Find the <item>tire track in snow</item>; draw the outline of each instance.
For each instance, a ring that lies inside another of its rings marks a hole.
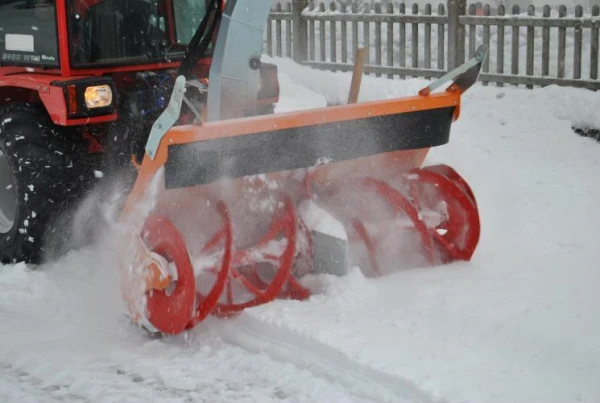
[[[226,341],[253,352],[258,353],[263,353],[275,360],[289,362],[301,369],[305,369],[317,376],[342,385],[358,397],[376,401],[402,403],[441,403],[407,379],[370,368],[352,360],[334,348],[311,338],[280,326],[276,326],[259,320],[247,313],[243,313],[234,320],[222,323],[217,326],[220,336]]]
[[[42,380],[26,372],[19,370],[4,362],[0,362],[0,400],[8,402],[13,401],[30,401],[27,399],[34,399],[39,402],[57,402],[66,400],[70,401],[83,402],[84,398],[72,393],[66,393],[60,397],[52,395],[60,394],[60,390],[65,386],[61,385],[45,385]]]
[[[60,402],[64,401],[75,402],[124,402],[151,399],[155,401],[184,402],[191,401],[190,392],[170,387],[164,384],[161,379],[148,379],[134,372],[129,371],[117,366],[107,366],[102,369],[96,367],[96,371],[81,374],[79,379],[72,379],[68,382],[61,381],[60,373],[65,371],[57,367],[53,367],[56,373],[56,378],[47,374],[43,376],[34,375],[5,362],[0,362],[0,401],[39,402]],[[102,379],[101,383],[88,382],[85,378],[92,379]],[[82,392],[83,382],[87,382],[85,386],[86,392]],[[94,390],[103,392],[97,394]]]
[[[192,402],[283,403],[319,401],[365,403],[372,400],[357,398],[339,383],[327,381],[292,364],[274,360],[267,356],[260,356],[227,342],[213,329],[220,321],[213,319],[180,336],[157,339],[145,337],[139,328],[122,319],[120,309],[102,304],[115,293],[90,272],[73,273],[88,261],[85,254],[74,254],[73,262],[60,264],[54,271],[33,271],[24,266],[0,266],[0,284],[6,292],[0,295],[0,385],[0,401],[39,402],[84,401],[94,403],[118,403],[146,401],[171,403]]]

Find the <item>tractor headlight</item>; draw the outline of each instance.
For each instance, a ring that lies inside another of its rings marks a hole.
[[[62,88],[65,100],[66,108],[66,119],[76,119],[102,117],[107,121],[116,119],[117,109],[119,94],[115,83],[111,77],[87,77],[72,79],[62,79],[51,82],[51,85]]]
[[[85,89],[84,96],[85,105],[90,109],[100,108],[110,106],[113,100],[113,95],[111,87],[108,85],[99,85],[95,86],[90,86]]]

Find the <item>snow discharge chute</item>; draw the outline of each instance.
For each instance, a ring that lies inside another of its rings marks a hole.
[[[263,26],[269,7],[249,13],[244,1],[228,1],[223,13],[210,77],[224,77],[209,84],[209,102],[209,121],[191,125],[176,126],[187,84],[184,76],[179,76],[168,107],[154,125],[138,175],[120,219],[126,234],[120,258],[123,296],[133,320],[153,333],[177,334],[205,319],[208,315],[229,316],[244,309],[280,298],[306,299],[312,293],[298,281],[308,273],[344,274],[347,265],[359,263],[353,254],[359,244],[365,252],[359,264],[367,275],[381,275],[386,261],[381,261],[384,245],[398,241],[418,244],[423,263],[434,265],[471,258],[479,240],[479,216],[475,196],[464,179],[450,167],[443,165],[421,167],[430,148],[448,143],[452,122],[459,117],[461,95],[476,81],[488,48],[481,46],[474,58],[431,84],[417,96],[278,114],[244,117],[240,103],[256,83],[256,64],[259,60]],[[344,229],[330,232],[323,220],[309,216],[316,211]],[[243,47],[232,38],[244,36]],[[433,92],[444,85],[445,91]],[[401,250],[399,243],[391,248]]]

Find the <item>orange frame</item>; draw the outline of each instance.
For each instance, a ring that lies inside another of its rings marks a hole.
[[[445,92],[428,95],[420,95],[409,97],[322,108],[262,116],[226,120],[193,125],[174,127],[165,134],[161,140],[154,159],[146,153],[141,164],[138,168],[138,176],[120,217],[128,216],[143,196],[150,182],[160,168],[164,166],[168,157],[168,146],[173,145],[253,134],[275,129],[282,129],[353,120],[355,119],[413,112],[450,107],[455,107],[454,114],[452,120],[458,119],[460,112],[460,90],[453,84]],[[390,154],[404,153],[402,159],[412,161],[411,167],[420,166],[429,149],[418,149],[395,152]],[[348,164],[348,160],[329,165]],[[329,166],[319,166],[318,170],[327,170]],[[380,158],[376,156],[368,158]]]

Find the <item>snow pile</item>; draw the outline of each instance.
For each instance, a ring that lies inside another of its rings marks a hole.
[[[586,92],[582,94],[582,91],[575,90],[571,88],[563,88],[556,86],[549,86],[539,91],[544,94],[543,99],[556,118],[572,122],[574,126],[600,129],[600,114],[598,109],[598,105],[600,96],[595,92]]]
[[[279,68],[279,77],[282,85],[294,90],[301,87],[303,92],[294,91],[288,96],[284,91],[275,112],[281,112],[333,105],[346,104],[352,76],[352,72],[342,73],[312,69],[296,64],[291,59],[262,56],[265,62],[276,63]],[[363,76],[359,97],[359,101],[367,101],[413,95],[421,88],[427,85],[427,81],[420,79],[412,79],[394,82],[390,85],[382,85],[381,79],[373,76]]]

